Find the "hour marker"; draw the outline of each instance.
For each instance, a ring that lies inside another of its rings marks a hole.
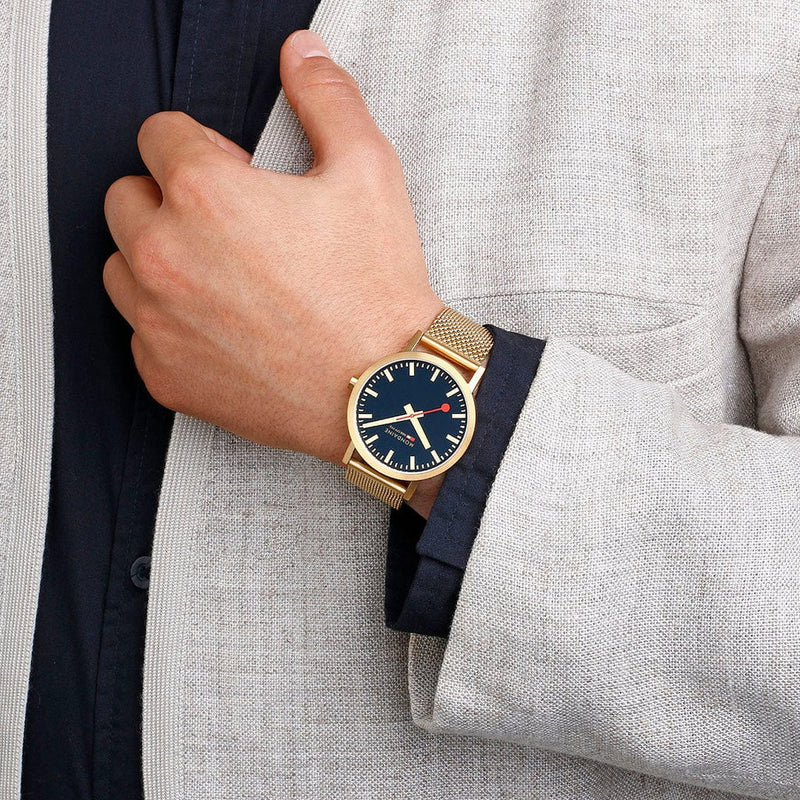
[[[369,444],[373,442],[380,437],[377,433],[365,441],[366,444]]]
[[[453,419],[464,419],[467,415],[463,413],[455,413],[451,415]]]
[[[383,462],[389,463],[391,459],[394,454],[394,450],[389,450],[385,456],[383,460],[385,461]]]
[[[384,369],[383,373],[386,377],[388,381],[389,382],[393,382],[393,377],[390,372],[389,369]]]
[[[359,413],[358,416],[359,419],[371,419],[373,418],[373,414],[369,413]]]
[[[373,390],[369,388],[365,388],[365,393],[366,393],[373,397],[378,397],[378,393]]]
[[[451,392],[446,393],[446,397],[450,397],[459,392],[459,388],[455,388],[450,391]]]
[[[415,363],[413,362],[409,362],[409,376],[414,376],[415,374]]]
[[[438,454],[435,450],[431,450],[431,454],[437,464],[440,463],[441,460]]]
[[[447,434],[446,439],[455,444],[459,444],[459,440],[455,437],[451,436],[453,435]]]
[[[411,455],[409,459],[409,468],[413,470],[414,469],[416,468],[416,463],[415,456]]]
[[[440,373],[440,369],[438,368],[437,367],[431,377],[430,381],[433,382],[435,381]]]

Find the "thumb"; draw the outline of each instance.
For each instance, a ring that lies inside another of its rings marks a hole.
[[[332,60],[325,44],[317,34],[309,30],[295,31],[285,42],[281,51],[281,78],[287,99],[295,111],[312,147],[315,167],[323,169],[338,161],[351,160],[371,145],[381,147],[388,144],[371,117],[356,83],[352,76]]]

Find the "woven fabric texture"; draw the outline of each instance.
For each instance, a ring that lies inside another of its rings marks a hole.
[[[800,798],[797,757],[798,697],[797,485],[800,469],[793,440],[756,430],[765,377],[749,370],[756,340],[739,336],[739,308],[755,310],[765,295],[790,312],[782,274],[798,262],[791,241],[770,244],[777,214],[791,237],[796,217],[764,199],[785,180],[784,200],[799,182],[786,163],[789,133],[800,101],[800,8],[789,2],[614,2],[323,2],[313,25],[359,81],[368,104],[402,158],[434,287],[445,302],[475,319],[551,340],[491,497],[447,645],[389,632],[381,620],[387,510],[343,482],[341,470],[306,457],[258,447],[186,418],[176,425],[153,567],[145,705],[145,763],[151,797],[412,798],[710,798],[733,794]],[[296,120],[282,97],[259,142],[253,165],[292,172],[307,169],[311,156]]]
[[[48,504],[53,413],[52,310],[47,204],[46,143],[46,77],[49,0],[0,0],[0,798],[15,798],[19,795],[24,721]]]
[[[549,340],[539,372],[492,491],[447,642],[398,634],[383,625],[383,577],[388,510],[344,481],[342,468],[253,444],[183,416],[174,428],[159,512],[151,576],[144,695],[143,748],[147,800],[346,798],[600,800],[702,800],[736,796],[800,798],[800,640],[797,353],[798,176],[796,115],[800,100],[800,6],[793,0],[669,0],[665,2],[565,0],[323,0],[313,24],[362,87],[367,103],[402,158],[434,289],[447,304],[477,320]],[[5,257],[16,277],[2,285],[3,330],[0,366],[12,411],[0,411],[0,452],[14,463],[0,466],[1,664],[0,797],[14,799],[41,538],[44,531],[51,404],[44,148],[47,3],[15,0],[10,4],[9,181]],[[279,100],[252,159],[255,166],[301,173],[310,163],[308,144],[283,97]]]

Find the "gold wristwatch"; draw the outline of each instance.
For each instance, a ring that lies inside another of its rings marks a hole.
[[[395,508],[411,498],[418,482],[445,472],[461,458],[472,439],[476,418],[474,395],[482,378],[493,341],[491,331],[447,306],[437,316],[426,332],[418,331],[403,351],[376,362],[350,381],[352,388],[347,410],[347,423],[351,441],[343,459],[349,481]]]

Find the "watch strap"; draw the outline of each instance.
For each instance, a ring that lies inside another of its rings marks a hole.
[[[481,365],[488,355],[493,344],[493,337],[490,331],[454,309],[446,307],[437,316],[429,328],[422,336],[421,343],[438,350],[444,349],[446,354],[453,353],[468,361],[473,369]]]
[[[399,509],[404,499],[410,499],[415,487],[415,483],[403,484],[377,473],[365,464],[351,457],[346,468],[346,479],[358,487],[395,509]]]

